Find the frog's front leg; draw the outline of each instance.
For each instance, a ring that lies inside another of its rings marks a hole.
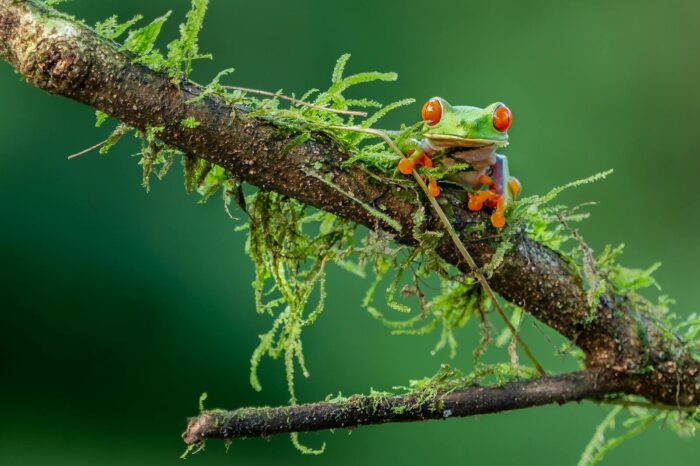
[[[399,161],[398,166],[399,171],[405,175],[409,175],[412,173],[416,166],[423,166],[427,168],[432,168],[433,164],[431,159],[419,141],[411,140],[399,147],[405,156]],[[435,179],[431,179],[428,183],[428,190],[431,196],[436,197],[440,194],[440,190]]]

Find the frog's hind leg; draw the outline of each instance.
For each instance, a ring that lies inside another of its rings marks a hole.
[[[511,176],[508,181],[508,185],[512,199],[517,199],[519,195],[522,190],[522,185],[518,179],[514,177]]]
[[[519,181],[515,178],[510,176],[509,171],[507,157],[496,153],[496,161],[492,168],[493,182],[493,189],[496,195],[496,205],[491,217],[491,221],[494,226],[501,229],[505,224],[505,208],[515,199],[522,189]]]
[[[496,153],[496,161],[492,167],[493,189],[500,196],[507,195],[506,191],[507,187],[506,186],[508,178],[509,178],[507,157]]]
[[[472,192],[468,192],[468,209],[471,211],[478,211],[482,210],[483,206],[491,207],[495,207],[495,193],[493,189],[494,184],[492,178],[485,174],[480,174],[474,187],[478,189]]]
[[[493,167],[494,188],[498,194],[506,197],[506,205],[507,205],[517,198],[522,190],[522,186],[520,182],[517,178],[510,176],[507,157],[496,153],[496,162]]]

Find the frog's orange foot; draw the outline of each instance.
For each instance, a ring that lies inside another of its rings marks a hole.
[[[514,177],[510,177],[508,181],[508,185],[513,197],[514,198],[518,198],[517,197],[522,190],[522,186],[518,179]]]
[[[490,219],[493,226],[499,229],[504,227],[505,225],[505,217],[504,212],[498,209],[497,209],[493,211],[493,212]]]
[[[398,168],[401,173],[405,175],[409,175],[412,173],[416,166],[423,166],[427,168],[432,168],[433,164],[432,160],[423,152],[417,153],[413,150],[409,150],[406,154],[406,156],[400,160],[398,164]]]
[[[485,174],[481,174],[478,179],[478,183],[483,186],[485,185],[487,188],[492,189],[494,185],[493,179],[489,176]]]
[[[469,201],[467,201],[467,208],[473,212],[478,212],[484,206],[484,202],[478,198],[477,194],[467,193],[468,198],[469,196]]]
[[[416,165],[423,166],[427,168],[431,168],[433,167],[433,163],[431,159],[424,153],[420,153],[415,159],[415,161]]]
[[[505,226],[505,196],[498,196],[498,198],[496,201],[496,207],[492,213],[491,218],[491,222],[493,226],[499,229]]]
[[[483,205],[483,200],[478,195],[471,192],[469,192],[468,195],[468,208],[469,210],[474,212],[479,211],[482,209]]]
[[[405,175],[410,175],[413,171],[415,167],[415,162],[410,158],[405,157],[400,160],[398,164],[398,168],[401,173]]]
[[[471,211],[480,211],[483,207],[485,203],[488,207],[488,204],[495,193],[488,189],[468,193],[468,209]]]
[[[493,209],[490,219],[493,226],[497,228],[501,228],[505,226],[505,196],[497,194],[496,192],[490,189],[486,189],[468,193],[468,209],[471,211],[480,211],[484,206]]]
[[[437,197],[440,193],[440,189],[437,183],[436,179],[431,179],[428,185],[428,190],[429,194],[433,197]]]

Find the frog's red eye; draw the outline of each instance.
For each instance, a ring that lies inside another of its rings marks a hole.
[[[442,116],[442,105],[438,98],[432,98],[425,102],[423,106],[421,111],[422,119],[428,122],[428,125],[433,125],[437,124],[440,120]]]
[[[511,126],[512,120],[512,114],[509,108],[504,105],[505,104],[501,104],[494,110],[492,119],[494,128],[499,131],[504,132]]]

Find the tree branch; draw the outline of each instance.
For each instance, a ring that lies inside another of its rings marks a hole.
[[[622,388],[620,380],[594,371],[583,371],[555,376],[545,376],[537,379],[512,383],[504,386],[475,386],[448,392],[438,392],[423,396],[414,394],[394,396],[374,395],[355,395],[346,399],[281,407],[244,408],[233,411],[214,410],[205,412],[190,420],[182,437],[187,444],[195,444],[207,438],[229,439],[247,437],[261,437],[288,432],[304,432],[394,422],[412,422],[433,419],[443,419],[493,413],[557,403],[561,404],[591,398],[598,398]]]
[[[417,245],[413,235],[413,215],[419,207],[401,195],[401,188],[369,179],[364,171],[356,167],[340,168],[349,155],[321,134],[310,141],[291,147],[296,134],[269,122],[247,117],[246,111],[213,94],[192,103],[201,90],[191,82],[174,83],[166,76],[134,63],[112,43],[101,38],[84,26],[62,17],[35,0],[0,0],[0,56],[12,65],[30,83],[46,91],[68,97],[102,111],[135,128],[163,127],[158,137],[169,144],[230,170],[237,177],[264,190],[274,190],[368,227],[393,233],[396,241],[411,246]],[[575,343],[586,353],[586,365],[591,374],[603,374],[619,382],[594,386],[595,390],[620,391],[644,396],[653,401],[675,405],[696,405],[700,389],[696,379],[699,368],[679,338],[668,338],[652,319],[637,311],[627,297],[604,293],[591,323],[586,295],[579,277],[557,253],[519,233],[512,239],[514,246],[489,282],[496,291]],[[587,373],[515,384],[508,388],[470,388],[444,397],[455,402],[453,412],[475,413],[488,397],[487,412],[497,411],[500,402],[506,410],[528,405],[516,396],[507,403],[503,394],[527,394],[533,405],[591,396]],[[469,228],[484,221],[480,214],[467,211],[456,190],[445,188],[439,202],[455,215],[455,227],[480,266],[490,260],[498,243],[493,242],[494,230],[479,232]],[[298,429],[311,428],[302,415],[311,406],[326,410],[326,418],[337,412],[356,412],[355,424],[365,423],[361,401],[353,411],[342,410],[362,397],[341,405],[329,403],[282,409],[299,414]],[[402,227],[398,231],[371,215],[364,206],[321,180],[327,179],[365,204],[380,208]],[[452,244],[446,240],[437,251],[449,262],[465,270]],[[382,416],[372,417],[378,422],[409,419],[388,414],[395,405],[388,402]],[[424,406],[410,412],[416,419],[439,416]],[[195,128],[184,128],[179,122],[193,116],[200,124]],[[436,219],[430,216],[425,228],[436,230],[440,228]],[[233,436],[236,431],[233,416],[226,425]],[[253,434],[243,425],[238,429],[246,435]],[[207,414],[205,419],[221,420],[216,415]],[[343,418],[346,425],[353,424],[353,418]],[[216,433],[204,427],[196,432]]]

